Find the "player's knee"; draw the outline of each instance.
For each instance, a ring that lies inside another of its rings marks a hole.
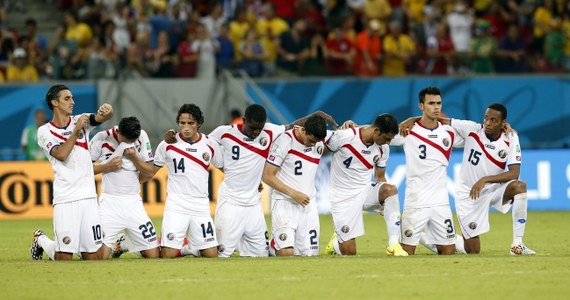
[[[290,247],[282,249],[276,251],[276,255],[279,256],[293,256],[294,254],[294,248]]]
[[[383,199],[381,201],[383,202],[385,199],[398,193],[397,189],[395,185],[384,183],[386,184],[383,184],[379,192],[379,199]]]
[[[526,193],[527,191],[527,187],[525,182],[520,180],[516,180],[518,181],[513,182],[513,186],[514,194]]]

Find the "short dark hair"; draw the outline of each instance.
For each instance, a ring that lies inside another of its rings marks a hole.
[[[488,108],[491,109],[498,111],[501,113],[503,120],[506,120],[507,118],[507,108],[503,105],[499,103],[493,103],[489,105]]]
[[[230,116],[233,118],[238,118],[242,116],[241,111],[238,109],[234,109],[230,111]]]
[[[326,136],[327,125],[325,119],[319,115],[313,114],[312,115],[308,117],[304,124],[305,132],[306,134],[311,135],[320,140],[324,139]]]
[[[265,108],[262,106],[258,104],[252,104],[247,107],[244,114],[244,117],[247,121],[252,122],[266,122],[267,118],[267,114]]]
[[[134,141],[140,137],[141,129],[140,121],[136,117],[132,116],[130,117],[125,117],[120,120],[118,127],[120,134],[130,141]]]
[[[377,116],[373,123],[373,126],[379,128],[380,132],[383,133],[387,133],[398,134],[399,128],[398,130],[398,125],[397,121],[395,117],[389,114],[385,113],[382,114]]]
[[[424,103],[425,97],[427,95],[440,95],[441,97],[441,94],[440,89],[434,86],[428,86],[424,88],[419,92],[419,103]]]
[[[65,85],[61,84],[58,84],[51,86],[46,94],[45,99],[46,102],[49,108],[53,111],[53,104],[50,102],[53,100],[58,100],[60,96],[60,92],[63,90],[69,90],[69,88]]]
[[[201,110],[197,105],[193,104],[183,104],[178,111],[176,119],[176,123],[178,123],[180,118],[181,114],[187,113],[191,115],[196,121],[198,123],[198,127],[200,127],[204,122],[204,118],[203,114]]]

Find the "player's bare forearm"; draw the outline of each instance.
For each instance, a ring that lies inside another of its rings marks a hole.
[[[71,132],[73,133],[69,136],[67,141],[62,144],[59,145],[52,148],[50,155],[57,159],[61,161],[65,161],[73,149],[73,148],[78,137],[78,133],[74,132]]]
[[[272,188],[296,200],[297,201],[296,197],[298,192],[287,185],[277,178],[276,174],[279,169],[275,166],[271,164],[266,163],[263,173],[263,177],[262,178],[264,182]]]
[[[382,168],[375,167],[374,170],[374,178],[375,182],[387,182],[385,175],[385,170],[386,169]]]
[[[334,119],[329,115],[324,112],[319,110],[319,111],[312,113],[322,117],[328,123],[332,124],[333,128],[338,128],[338,125]],[[297,126],[303,126],[306,121],[310,116],[311,115],[308,115],[296,120],[292,123],[288,125],[287,124],[287,129],[289,129],[296,125]]]
[[[488,183],[502,183],[518,179],[520,174],[520,166],[518,165],[512,165],[514,166],[509,166],[509,170],[506,172],[500,174],[489,176],[485,176],[485,182]]]

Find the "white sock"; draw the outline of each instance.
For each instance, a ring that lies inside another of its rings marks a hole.
[[[527,206],[528,200],[527,193],[522,193],[514,196],[512,211],[513,227],[513,244],[517,244],[522,243],[522,241],[524,234],[527,218]]]
[[[464,240],[462,236],[460,235],[456,235],[456,252],[464,254],[467,254],[465,249]]]
[[[336,237],[333,241],[333,247],[337,255],[342,255],[340,248],[339,243],[337,238]]]
[[[55,260],[55,245],[54,241],[50,239],[45,235],[41,235],[38,239],[38,244],[44,251],[48,256],[50,260]]]
[[[439,253],[435,244],[428,243],[427,239],[426,241],[425,233],[421,232],[423,233],[420,233],[420,238],[419,242],[428,249],[437,254]]]
[[[191,255],[196,257],[200,257],[201,255],[200,250],[191,249],[188,244],[187,246],[183,246],[181,250],[180,249],[181,256],[184,256]]]
[[[386,224],[388,236],[388,244],[389,246],[395,243],[399,243],[401,231],[400,230],[400,206],[399,199],[397,194],[395,194],[386,198],[384,202],[384,219]]]

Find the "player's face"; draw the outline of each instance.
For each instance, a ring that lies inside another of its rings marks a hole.
[[[312,147],[319,141],[317,138],[312,135],[304,134],[302,139],[303,143],[304,146],[308,147]]]
[[[244,134],[248,137],[252,139],[254,139],[259,136],[259,135],[263,129],[265,122],[261,122],[251,121],[246,119],[244,123],[243,130]]]
[[[199,128],[198,123],[191,114],[187,113],[182,113],[179,118],[178,124],[180,133],[182,134],[183,138],[187,141],[193,141],[197,139],[198,131]]]
[[[442,99],[440,95],[434,95],[426,94],[423,103],[419,103],[419,107],[421,111],[422,110],[424,115],[433,120],[437,119],[440,116],[442,108]]]
[[[73,97],[73,96],[70,90],[61,90],[59,93],[59,97],[57,100],[53,100],[52,103],[55,110],[56,108],[63,113],[67,115],[71,115],[73,112],[74,105],[75,103]]]
[[[485,113],[484,118],[484,123],[483,121],[484,126],[485,134],[490,137],[496,137],[499,135],[503,128],[505,120],[502,117],[501,112],[493,109],[488,108]]]
[[[396,135],[392,133],[381,133],[379,130],[378,132],[374,138],[374,143],[378,145],[389,144],[394,137]]]

